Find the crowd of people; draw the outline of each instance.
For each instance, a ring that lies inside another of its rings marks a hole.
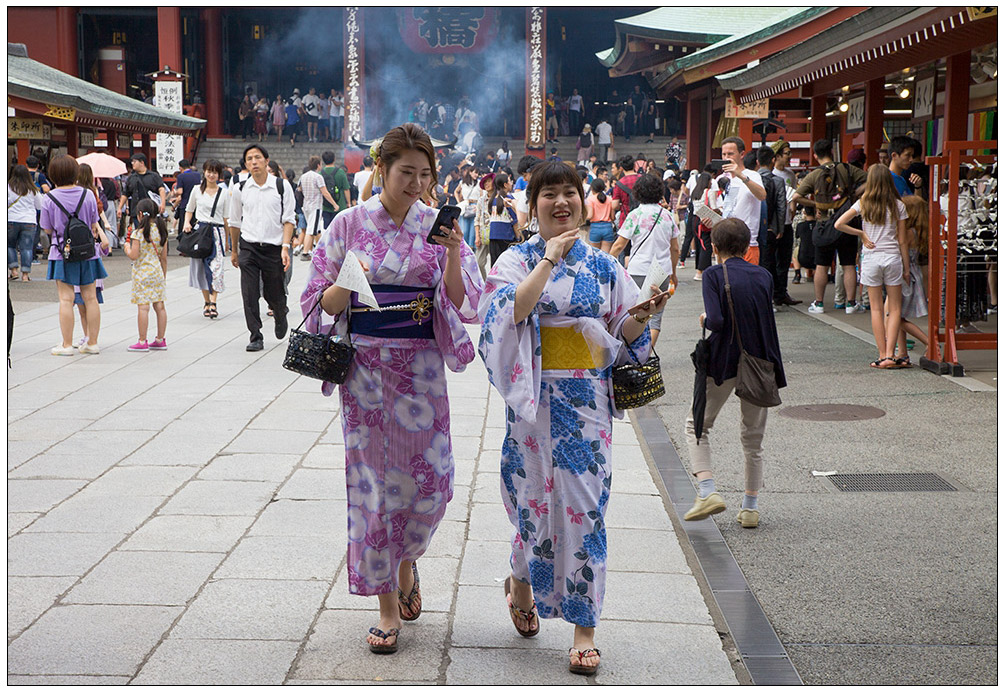
[[[339,142],[343,136],[345,99],[342,91],[334,88],[320,93],[312,86],[303,97],[299,88],[294,88],[288,98],[279,93],[271,103],[267,97],[256,95],[251,88],[247,88],[244,96],[237,109],[238,122],[242,138],[246,140],[251,138],[261,143],[274,134],[277,142],[282,142],[285,136],[293,147],[301,136],[303,142]]]
[[[514,529],[505,598],[514,627],[525,638],[538,634],[541,618],[561,618],[574,626],[568,666],[574,673],[593,674],[602,660],[594,639],[604,599],[613,417],[620,417],[610,380],[614,366],[646,361],[660,335],[662,313],[686,260],[693,255],[705,306],[698,323],[711,332],[703,417],[687,416],[688,452],[699,490],[685,521],[698,521],[727,508],[715,484],[709,436],[719,412],[737,387],[742,352],[768,363],[775,387],[786,385],[774,315],[778,306],[800,304],[786,290],[811,269],[816,292],[810,312],[820,313],[832,263],[842,271],[835,285],[845,312],[863,311],[860,293],[865,286],[879,357],[870,366],[883,369],[909,366],[905,333],[925,343],[925,334],[909,320],[926,314],[926,204],[914,193],[925,188],[924,170],[912,166],[918,142],[897,136],[890,143],[890,162],[863,169],[863,151],[850,152],[847,163],[835,163],[829,139],[814,144],[817,167],[800,177],[787,168],[791,148],[784,139],[749,151],[741,138],[724,138],[719,159],[700,170],[683,170],[671,145],[663,167],[639,154],[607,162],[588,149],[577,163],[523,156],[514,164],[508,144],[486,152],[436,151],[427,131],[412,121],[391,130],[375,144],[352,179],[330,150],[308,160],[299,175],[278,165],[261,142],[248,143],[237,168],[209,159],[198,172],[185,161],[170,189],[137,153],[124,180],[95,182],[88,167],[67,156],[55,157],[44,176],[33,163],[14,167],[8,187],[10,277],[28,281],[37,227],[52,239],[46,276],[57,283],[61,340],[53,355],[98,354],[103,255],[120,243],[133,263],[131,301],[138,306],[136,352],[166,349],[165,275],[169,236],[203,233],[211,250],[190,260],[190,287],[202,293],[205,318],[216,319],[228,262],[237,270],[250,352],[264,349],[261,298],[267,302],[278,341],[288,330],[288,289],[294,256],[310,264],[301,303],[306,330],[352,341],[355,362],[339,389],[346,456],[349,592],[379,597],[378,621],[365,638],[373,653],[396,652],[404,623],[421,617],[419,564],[452,498],[453,461],[445,369],[460,371],[479,354],[508,409],[501,453],[502,502]],[[758,527],[766,405],[742,398],[740,431],[745,463],[745,493],[736,519],[744,528]],[[380,305],[370,306],[338,281],[345,262],[358,263]],[[89,253],[71,257],[71,216],[91,232]],[[432,230],[437,211],[449,203],[461,208],[457,223]],[[79,304],[85,338],[74,345],[74,302]],[[463,324],[481,325],[477,348]],[[156,315],[155,339],[147,341],[150,308]],[[326,381],[321,392],[331,396],[337,385]],[[114,220],[126,218],[121,236]]]

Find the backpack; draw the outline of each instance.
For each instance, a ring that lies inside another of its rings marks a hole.
[[[81,220],[78,215],[89,190],[83,190],[75,211],[71,215],[51,193],[46,194],[60,210],[66,215],[68,219],[64,232],[62,242],[56,247],[65,262],[78,262],[92,259],[95,255],[94,245],[95,241],[91,230],[86,223]]]
[[[830,164],[822,166],[818,169],[821,173],[817,176],[814,186],[813,194],[816,208],[828,212],[835,210],[843,205],[850,196],[851,174],[849,170],[849,164],[841,163],[837,164]],[[844,176],[839,173],[839,166],[844,167]]]
[[[826,165],[819,168],[823,172],[818,176],[814,186],[814,199],[816,208],[825,212],[826,216],[815,223],[812,235],[812,243],[818,247],[826,247],[834,244],[842,237],[843,232],[835,227],[835,222],[853,204],[850,193],[851,177],[848,164],[844,164]],[[845,176],[839,175],[838,166],[845,166]]]

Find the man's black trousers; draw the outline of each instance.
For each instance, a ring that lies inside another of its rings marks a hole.
[[[239,267],[241,274],[241,292],[247,327],[253,340],[262,340],[262,321],[260,316],[259,303],[262,294],[274,315],[284,315],[287,310],[281,247],[276,245],[249,242],[241,237],[239,245]]]
[[[761,248],[759,264],[770,272],[773,277],[773,297],[775,301],[782,300],[787,294],[788,273],[792,259],[794,240],[793,225],[787,224],[781,237],[777,239],[773,233],[768,233],[766,245]]]

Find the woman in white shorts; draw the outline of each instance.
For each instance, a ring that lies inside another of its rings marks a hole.
[[[860,199],[836,221],[836,229],[862,238],[861,284],[867,288],[870,301],[872,327],[878,350],[878,359],[870,364],[876,368],[897,368],[894,353],[900,322],[903,283],[909,281],[908,243],[906,226],[907,212],[897,193],[890,170],[881,164],[875,164],[869,169],[864,193]],[[858,215],[863,218],[863,230],[853,229],[848,223]],[[886,287],[888,302],[886,319],[883,294]]]

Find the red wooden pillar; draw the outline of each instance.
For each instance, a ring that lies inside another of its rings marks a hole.
[[[686,155],[687,165],[690,170],[701,170],[706,160],[704,155],[705,147],[701,137],[702,100],[692,91],[688,96],[686,107]]]
[[[971,81],[970,74],[970,51],[950,56],[947,61],[944,113],[944,142],[953,141],[964,141],[968,139],[967,133],[968,123],[968,100],[967,96]]]
[[[31,154],[30,145],[30,141],[26,139],[16,140],[16,154],[18,163],[24,164],[27,158]]]
[[[169,69],[180,73],[183,67],[182,60],[182,45],[181,38],[182,30],[180,12],[180,7],[159,7],[157,11],[158,43],[158,70]]]
[[[815,142],[825,137],[826,129],[826,119],[827,97],[823,95],[818,96],[813,96],[811,100],[810,145],[811,152],[813,152],[813,146]],[[815,163],[811,156],[811,164]]]
[[[56,7],[57,16],[55,30],[55,42],[57,53],[57,63],[56,68],[63,72],[80,78],[78,67],[78,54],[77,7]],[[49,27],[38,27],[40,32],[48,33]]]
[[[109,128],[106,132],[107,143],[106,148],[107,152],[110,156],[117,157],[118,155],[117,151],[118,143],[118,132]]]
[[[740,118],[738,125],[740,138],[745,142],[746,147],[746,151],[750,151],[757,150],[758,146],[760,146],[760,138],[758,144],[754,143],[753,123],[753,119],[747,118]]]
[[[545,118],[546,74],[546,9],[542,7],[527,7],[526,12],[526,75],[525,144],[525,153],[541,158],[545,157],[546,122]]]
[[[151,152],[151,138],[150,134],[145,133],[141,135],[141,153],[143,153],[147,160],[147,164],[148,168],[152,168],[153,162],[153,158]]]
[[[68,123],[66,128],[67,132],[67,152],[69,156],[77,157],[79,152],[79,129],[76,123]]]
[[[866,83],[864,126],[865,132],[865,152],[867,156],[867,164],[871,165],[880,161],[877,152],[883,142],[883,129],[885,93],[884,78],[880,77]]]
[[[224,135],[224,92],[222,50],[221,10],[217,8],[207,8],[202,11],[204,20],[203,25],[205,63],[204,74],[205,93],[202,95],[205,103],[207,124],[206,129],[206,137],[220,137]]]

